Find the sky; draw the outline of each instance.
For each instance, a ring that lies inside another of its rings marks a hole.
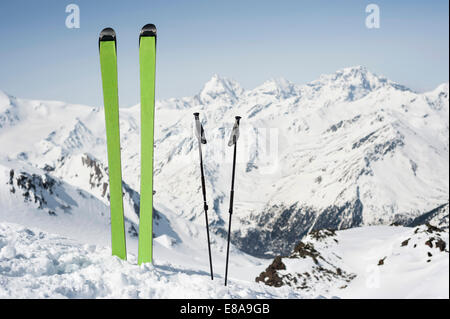
[[[372,71],[420,92],[431,90],[449,79],[449,2],[440,0],[426,1],[410,0],[382,1],[340,0],[276,1],[254,0],[228,1],[200,0],[183,1],[169,0],[161,1],[145,0],[122,1],[86,0],[1,0],[0,5],[0,90],[21,98],[56,100],[89,105],[102,105],[102,97],[98,47],[98,33],[105,27],[113,27],[117,34],[118,53],[119,97],[121,106],[131,106],[139,103],[139,69],[138,38],[141,27],[152,22],[158,27],[156,90],[156,99],[195,95],[214,74],[234,79],[247,89],[251,89],[272,78],[285,78],[295,83],[302,84],[316,79],[322,74],[332,73],[341,68],[362,64]],[[66,6],[72,3],[80,7],[80,28],[70,29],[66,27]],[[377,4],[380,10],[380,28],[367,28],[365,22],[367,15],[366,6],[371,3]]]

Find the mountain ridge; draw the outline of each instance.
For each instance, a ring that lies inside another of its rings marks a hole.
[[[208,201],[212,209],[211,217],[212,231],[218,236],[224,236],[227,227],[228,199],[231,168],[231,154],[224,142],[228,137],[235,115],[243,116],[239,146],[236,188],[236,217],[232,235],[233,243],[244,252],[263,257],[289,252],[303,235],[320,228],[342,228],[400,222],[404,224],[448,202],[448,106],[448,82],[429,92],[417,93],[359,66],[342,69],[303,85],[298,85],[283,79],[270,80],[251,90],[244,90],[237,82],[214,75],[195,96],[157,101],[155,127],[155,175],[156,199],[171,215],[199,225],[204,225],[199,179],[198,161],[192,123],[192,113],[199,110],[208,142],[204,157]],[[0,143],[4,146],[0,156],[13,161],[23,161],[38,168],[55,167],[63,158],[88,154],[106,168],[106,148],[102,107],[84,107],[58,102],[16,99],[15,106],[20,112],[16,120],[0,128]],[[127,186],[135,192],[139,192],[139,104],[130,108],[120,108],[123,177]],[[62,180],[77,173],[76,166],[59,169],[67,174],[59,176]],[[0,111],[0,122],[6,115]],[[90,177],[84,176],[86,185]]]

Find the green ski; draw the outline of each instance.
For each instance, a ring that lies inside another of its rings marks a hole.
[[[147,24],[141,30],[139,42],[140,70],[141,100],[141,172],[140,199],[139,245],[138,252],[138,264],[147,263],[152,262],[153,212],[153,165],[154,133],[154,115],[155,93],[155,75],[156,53],[156,27],[152,24]]]
[[[112,254],[124,260],[127,259],[124,221],[122,191],[121,161],[120,146],[119,119],[118,87],[117,64],[116,34],[112,28],[106,28],[100,32],[99,44],[101,71],[103,90],[104,104],[106,128],[109,179],[110,201],[111,223],[112,250]]]

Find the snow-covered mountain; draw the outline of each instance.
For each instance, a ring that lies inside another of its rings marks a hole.
[[[359,66],[340,70],[303,86],[281,79],[271,80],[252,90],[246,90],[234,81],[214,75],[196,96],[158,101],[156,106],[155,151],[155,205],[165,223],[164,230],[180,220],[201,229],[204,225],[197,148],[193,132],[193,112],[199,111],[208,142],[204,152],[207,195],[211,208],[212,232],[220,239],[224,236],[227,225],[232,149],[225,146],[236,114],[242,117],[236,178],[235,211],[233,223],[233,242],[242,251],[258,257],[289,253],[300,239],[311,231],[324,228],[341,229],[364,225],[408,224],[439,207],[448,207],[449,163],[448,82],[433,91],[419,94]],[[105,133],[103,109],[59,102],[24,100],[0,93],[0,155],[4,177],[0,186],[2,201],[15,195],[10,192],[9,173],[13,168],[17,174],[47,176],[94,199],[96,204],[103,205],[102,212],[107,215],[108,193]],[[126,218],[129,236],[136,236],[138,220],[140,162],[139,109],[139,105],[120,110],[120,121]],[[448,225],[448,208],[441,218]],[[71,197],[77,205],[79,198]],[[9,208],[3,215],[11,215]],[[8,221],[18,221],[9,217]]]

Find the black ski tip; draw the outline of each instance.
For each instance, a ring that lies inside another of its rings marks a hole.
[[[199,113],[197,112],[196,112],[194,113],[193,114],[196,119],[200,118],[199,117]]]
[[[155,25],[153,24],[148,24],[143,27],[142,28],[140,33],[140,37],[156,37],[157,33],[157,30]]]
[[[100,42],[105,41],[116,41],[116,34],[113,28],[107,27],[109,28],[104,28],[100,33],[99,40]]]
[[[115,49],[117,53],[117,49],[116,34],[113,28],[107,27],[109,28],[105,28],[100,32],[99,39],[99,43],[98,41],[99,47],[99,51],[100,49],[100,42],[110,41],[114,41],[115,45]]]
[[[239,123],[241,118],[243,117],[240,116],[236,116],[235,118],[238,123]]]

